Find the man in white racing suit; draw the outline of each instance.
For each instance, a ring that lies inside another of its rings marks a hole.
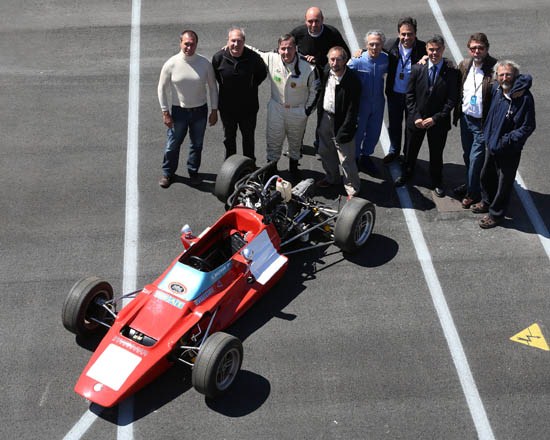
[[[297,174],[303,136],[305,131],[308,117],[315,107],[318,89],[318,81],[316,75],[315,66],[298,56],[294,37],[288,33],[278,38],[278,52],[264,52],[251,48],[260,54],[268,69],[268,74],[271,84],[271,98],[268,104],[266,136],[267,144],[267,160],[271,162],[280,160],[283,144],[286,136],[288,142],[289,150],[289,169],[292,174]]]

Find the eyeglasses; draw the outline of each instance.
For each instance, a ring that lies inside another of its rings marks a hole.
[[[479,51],[483,51],[487,48],[484,46],[471,46],[470,45],[469,50],[473,52],[474,51],[478,50]]]

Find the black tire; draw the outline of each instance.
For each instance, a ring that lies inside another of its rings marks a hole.
[[[65,328],[71,332],[79,336],[90,336],[98,331],[101,325],[91,320],[92,316],[102,322],[109,313],[102,307],[100,307],[99,302],[113,300],[113,290],[111,285],[106,281],[94,276],[82,279],[73,285],[63,304],[62,315],[62,321]]]
[[[360,247],[364,245],[370,236],[374,227],[376,215],[374,205],[366,200],[358,198],[353,198],[348,200],[340,212],[335,225],[334,234],[335,244],[341,249],[346,252],[352,253],[357,251]]]
[[[221,332],[217,332],[208,337],[199,352],[195,361],[192,372],[192,385],[198,392],[205,395],[210,398],[215,398],[224,392],[231,386],[239,371],[242,363],[243,355],[243,349],[241,341],[237,338],[226,333]]]
[[[234,191],[235,183],[240,179],[255,170],[254,161],[247,157],[235,154],[225,160],[217,176],[214,190],[214,194],[221,202],[226,203],[228,198]]]

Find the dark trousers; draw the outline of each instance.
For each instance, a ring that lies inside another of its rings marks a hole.
[[[220,112],[220,114],[224,130],[224,138],[223,142],[225,147],[226,153],[225,159],[237,152],[237,145],[236,141],[237,133],[237,129],[240,129],[242,140],[243,154],[251,159],[255,160],[255,131],[257,119],[257,114],[255,113],[249,115],[241,116],[236,115],[230,112]]]
[[[481,174],[481,189],[482,199],[485,204],[489,206],[489,213],[493,218],[500,219],[504,217],[508,206],[521,156],[521,152],[509,154],[493,155],[487,150],[485,156],[485,160]]]
[[[408,145],[406,149],[405,161],[403,165],[404,169],[404,174],[409,176],[413,174],[419,152],[425,136],[427,134],[429,150],[429,170],[432,182],[435,187],[441,187],[442,181],[443,157],[443,152],[446,142],[448,132],[447,128],[436,125],[427,130],[417,128],[411,120],[407,125],[407,137]]]
[[[389,152],[392,153],[400,154],[403,129],[403,120],[407,121],[406,94],[391,92],[393,93],[387,95],[388,113],[388,132],[390,140],[390,145]],[[405,132],[404,153],[405,155],[406,153],[407,140]]]

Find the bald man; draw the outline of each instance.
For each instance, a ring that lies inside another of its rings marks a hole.
[[[324,24],[324,17],[322,11],[317,7],[311,7],[306,11],[304,24],[297,27],[290,32],[295,38],[299,53],[305,57],[308,62],[313,63],[322,71],[327,64],[327,53],[333,47],[337,46],[342,47],[346,50],[348,60],[350,56],[350,51],[341,34],[335,27]]]

